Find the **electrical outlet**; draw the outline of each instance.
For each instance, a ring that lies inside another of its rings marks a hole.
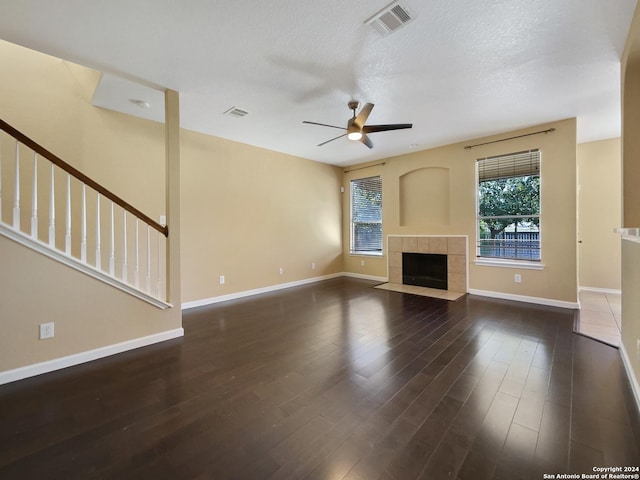
[[[514,277],[514,282],[517,283],[521,283],[522,279],[521,280],[521,275],[519,274],[515,274]]]
[[[279,269],[279,274],[282,275],[284,274],[284,269],[285,268],[281,267]]]
[[[365,260],[361,260],[360,264],[361,266],[365,266]]]
[[[48,323],[44,323],[39,326],[40,330],[40,334],[39,338],[42,339],[40,340],[54,337],[55,332],[54,329],[54,322],[50,322]]]
[[[159,217],[159,221],[160,225],[166,225],[166,215],[160,215]]]
[[[317,263],[313,262],[311,264],[311,269],[314,270],[316,269],[316,264]]]
[[[219,281],[220,285],[226,284],[225,283],[225,277],[226,276],[222,275],[219,277]]]

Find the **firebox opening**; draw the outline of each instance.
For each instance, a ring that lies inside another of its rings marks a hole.
[[[403,252],[402,257],[402,270],[403,284],[434,288],[448,290],[447,271],[447,254],[434,254],[412,253]]]

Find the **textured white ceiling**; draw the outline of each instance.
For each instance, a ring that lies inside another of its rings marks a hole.
[[[3,0],[0,4],[0,34],[3,39],[105,72],[93,102],[99,106],[162,120],[162,95],[148,87],[170,88],[181,92],[181,124],[186,128],[306,158],[341,166],[378,159],[422,149],[564,118],[578,117],[578,142],[608,138],[620,135],[619,59],[637,0],[402,0],[417,19],[385,38],[363,22],[390,2],[386,0],[216,0],[55,0]],[[414,129],[371,134],[374,150],[343,138],[321,147],[315,145],[341,133],[334,129],[301,124],[305,120],[344,126],[351,113],[345,104],[352,99],[376,104],[368,123],[414,123]],[[221,114],[233,105],[249,112],[243,119]],[[152,107],[145,111],[128,102],[132,97],[148,101]]]

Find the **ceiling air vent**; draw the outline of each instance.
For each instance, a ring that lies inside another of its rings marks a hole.
[[[395,1],[364,22],[366,24],[370,25],[379,33],[383,36],[386,36],[410,22],[415,18],[408,9],[397,1]]]
[[[246,116],[248,112],[242,109],[235,107],[231,107],[222,114],[234,117],[239,118]]]

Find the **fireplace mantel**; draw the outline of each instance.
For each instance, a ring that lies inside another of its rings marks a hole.
[[[449,291],[466,293],[468,289],[468,235],[453,235],[449,236],[427,235],[423,236],[413,235],[405,235],[401,236],[389,235],[387,239],[388,259],[388,270],[389,284],[402,284],[402,253],[422,253],[447,254],[448,286]]]

